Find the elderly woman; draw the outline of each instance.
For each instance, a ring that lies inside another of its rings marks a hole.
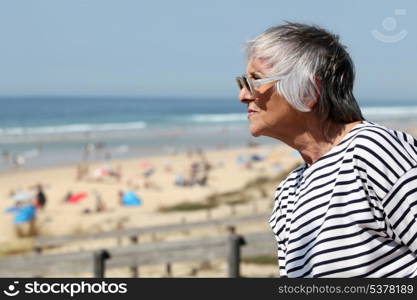
[[[354,66],[350,57],[336,36],[319,27],[293,23],[288,23],[267,30],[247,44],[247,74],[237,78],[240,90],[239,100],[247,105],[250,132],[254,136],[268,136],[279,140],[299,151],[305,163],[291,172],[278,187],[275,194],[275,204],[270,222],[278,244],[278,258],[281,277],[417,277],[417,141],[410,135],[364,120],[359,107],[352,93],[354,78]]]

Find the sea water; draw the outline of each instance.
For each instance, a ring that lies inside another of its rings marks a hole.
[[[20,97],[20,98],[0,98],[0,170],[54,166],[89,161],[178,153],[199,149],[220,149],[241,147],[250,144],[270,144],[278,142],[267,137],[253,138],[249,133],[246,106],[231,98],[209,99],[174,99],[119,97]],[[365,117],[369,120],[395,126],[416,120],[417,114],[417,106],[410,102],[396,102],[359,101]]]

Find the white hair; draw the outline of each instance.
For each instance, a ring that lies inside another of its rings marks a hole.
[[[334,35],[319,27],[296,23],[287,23],[280,26],[271,27],[251,41],[247,42],[247,60],[258,58],[265,60],[269,68],[267,76],[285,76],[283,80],[278,81],[276,87],[278,92],[296,109],[303,112],[311,111],[307,105],[308,101],[319,101],[315,107],[322,118],[327,120],[331,119],[343,123],[363,119],[360,110],[352,93],[354,77],[354,66],[344,46],[339,43],[338,36]]]

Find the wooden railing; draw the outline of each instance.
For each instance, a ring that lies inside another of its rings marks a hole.
[[[233,232],[225,236],[179,241],[148,243],[105,249],[73,253],[40,255],[34,254],[28,256],[4,258],[0,259],[0,277],[44,277],[55,275],[75,277],[80,273],[82,277],[89,273],[94,277],[105,277],[105,270],[116,268],[135,268],[146,265],[170,264],[179,262],[202,261],[208,261],[216,259],[226,259],[228,267],[227,276],[232,277],[239,277],[240,273],[239,269],[241,257],[264,255],[276,255],[276,244],[272,232],[253,233],[238,235]]]
[[[43,251],[44,248],[61,246],[75,241],[92,240],[111,238],[119,239],[125,237],[129,237],[133,244],[137,243],[138,236],[145,234],[155,234],[169,232],[186,230],[188,231],[206,227],[225,226],[229,226],[244,223],[259,221],[263,221],[267,222],[269,214],[262,214],[260,215],[248,216],[232,218],[216,219],[205,221],[182,223],[169,224],[138,228],[131,228],[98,233],[82,234],[77,234],[52,237],[40,237],[34,240],[33,247],[34,251],[39,253]]]

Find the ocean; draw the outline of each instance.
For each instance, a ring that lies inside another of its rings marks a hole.
[[[266,137],[254,138],[249,135],[246,107],[234,99],[175,99],[108,97],[16,97],[14,98],[0,98],[0,171],[16,168],[37,168],[71,164],[83,161],[94,161],[165,154],[181,153],[199,148],[206,149],[218,149],[242,147],[250,143],[267,144],[278,143],[274,140]],[[417,105],[398,101],[392,102],[358,101],[367,120],[397,127],[405,123],[413,123],[417,116]]]

